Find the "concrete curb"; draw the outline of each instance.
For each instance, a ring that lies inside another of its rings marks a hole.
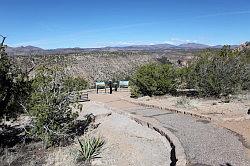
[[[100,104],[104,106],[107,109],[109,109],[117,113],[125,116],[133,120],[139,124],[143,126],[145,126],[157,132],[167,139],[172,149],[171,152],[171,160],[173,164],[173,165],[180,166],[185,166],[187,163],[186,155],[183,147],[178,138],[171,132],[165,128],[160,125],[156,120],[143,117],[138,115],[134,115],[109,107],[103,103],[99,102],[95,102],[96,104]]]
[[[207,116],[195,113],[192,112],[179,110],[165,107],[163,107],[151,104],[147,104],[140,102],[132,101],[124,98],[120,98],[123,100],[131,103],[134,104],[146,107],[156,108],[158,109],[165,110],[177,113],[188,115],[190,115],[190,116],[202,119],[210,121],[212,121],[212,118]]]
[[[184,149],[181,144],[179,140],[173,133],[161,126],[155,123],[151,123],[144,119],[138,117],[131,116],[131,120],[132,119],[138,123],[149,128],[154,130],[166,138],[170,144],[171,148],[172,148],[171,153],[171,157],[172,163],[175,163],[176,165],[177,166],[185,166],[187,163],[186,155]]]

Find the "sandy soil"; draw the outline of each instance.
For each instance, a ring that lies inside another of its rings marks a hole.
[[[228,103],[224,103],[222,100],[214,99],[203,99],[180,97],[176,97],[165,95],[167,96],[148,98],[150,97],[145,97],[137,99],[137,102],[142,102],[151,105],[156,105],[161,107],[165,107],[175,109],[191,112],[191,113],[203,115],[211,118],[214,120],[225,121],[232,120],[236,120],[249,119],[249,115],[247,115],[247,112],[250,107],[250,98],[238,100],[239,99],[235,99]]]
[[[165,108],[175,109],[177,110],[190,112],[196,114],[203,115],[211,118],[216,121],[216,120],[221,121],[241,121],[245,119],[250,119],[250,115],[247,115],[247,112],[250,107],[250,92],[243,95],[234,96],[228,104],[219,99],[209,99],[195,98],[179,97],[175,97],[168,95],[163,96],[159,97],[151,97],[151,98],[147,96],[136,99],[130,98],[130,92],[126,92],[115,92],[112,94],[98,94],[98,95],[93,92],[89,94],[91,100],[96,101],[100,101],[110,105],[114,104],[121,103],[125,100],[130,101],[137,103],[142,103],[150,105],[153,105]],[[127,107],[133,106],[133,104],[129,105],[128,106],[126,102]],[[120,106],[124,109],[124,104]]]

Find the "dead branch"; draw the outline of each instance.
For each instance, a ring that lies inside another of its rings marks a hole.
[[[2,41],[0,46],[3,47],[4,42],[7,37],[3,37],[5,36],[0,35],[1,38],[2,36]]]

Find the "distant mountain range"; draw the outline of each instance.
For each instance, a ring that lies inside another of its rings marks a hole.
[[[203,49],[210,48],[219,49],[223,47],[222,45],[212,46],[196,43],[188,43],[184,44],[177,45],[165,44],[145,45],[135,45],[127,46],[113,47],[93,48],[77,48],[79,47],[73,48],[68,48],[48,49],[43,49],[38,47],[30,46],[12,47],[8,47],[6,48],[6,52],[10,55],[33,55],[40,54],[38,55],[57,54],[62,54],[77,53],[91,51],[149,51],[175,49],[180,49],[184,50],[191,49]],[[239,45],[232,45],[231,48],[233,49],[239,47]]]

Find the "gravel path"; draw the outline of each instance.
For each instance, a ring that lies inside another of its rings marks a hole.
[[[134,108],[127,111],[137,114],[143,115],[144,117],[148,117],[157,119],[163,126],[174,133],[178,137],[184,148],[188,159],[190,161],[190,165],[224,165],[229,164],[233,166],[244,165],[250,165],[250,164],[245,158],[244,148],[238,137],[234,134],[222,128],[218,128],[212,124],[205,121],[195,119],[192,117],[179,114],[175,114],[171,112],[154,109],[149,109],[141,107],[137,109]]]
[[[178,137],[184,148],[186,153],[189,164],[187,165],[203,166],[201,165],[224,166],[250,166],[250,162],[246,160],[246,158],[243,145],[239,140],[237,135],[223,128],[220,128],[207,121],[202,120],[194,118],[193,117],[180,114],[177,114],[163,110],[132,105],[125,101],[115,100],[114,99],[112,103],[112,99],[108,101],[103,102],[114,109],[122,110],[130,113],[145,116],[143,117],[153,118],[159,121],[162,125],[162,126],[171,131]]]

